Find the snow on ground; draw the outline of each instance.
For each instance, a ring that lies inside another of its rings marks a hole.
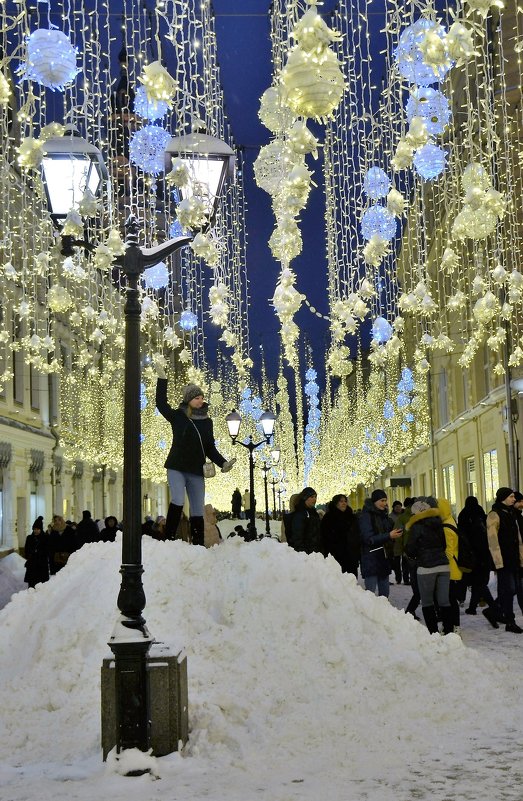
[[[77,799],[81,801],[175,799],[179,801],[319,801],[325,797],[338,801],[406,801],[412,799],[442,801],[522,799],[522,702],[521,698],[523,638],[490,628],[482,616],[463,616],[463,641],[456,635],[430,637],[425,628],[401,611],[409,595],[409,587],[391,586],[391,603],[367,593],[330,558],[298,554],[272,539],[246,543],[236,537],[208,550],[177,542],[163,543],[144,538],[144,557],[147,625],[153,635],[176,651],[185,646],[188,657],[191,738],[183,753],[157,759],[158,778],[117,776],[112,764],[102,764],[100,746],[100,668],[117,615],[115,603],[120,584],[121,542],[89,545],[72,556],[66,568],[48,583],[17,594],[0,614],[0,691],[2,759],[0,789],[1,801]]]

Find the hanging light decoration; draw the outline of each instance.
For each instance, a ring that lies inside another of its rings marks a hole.
[[[441,147],[429,142],[417,150],[413,159],[413,164],[418,174],[425,180],[432,180],[436,178],[445,170],[447,154]]]
[[[439,82],[443,79],[450,68],[451,64],[440,66],[429,65],[425,62],[423,53],[420,47],[428,32],[432,32],[442,39],[445,35],[445,29],[436,22],[425,18],[420,18],[402,32],[394,55],[401,75],[409,82],[421,86],[427,86]]]
[[[406,107],[407,118],[410,123],[414,117],[420,117],[424,120],[427,132],[431,135],[439,135],[444,131],[449,122],[451,115],[451,111],[448,99],[444,94],[437,90],[430,87],[417,87],[412,91]]]
[[[367,172],[364,181],[363,188],[368,197],[374,200],[387,196],[391,186],[391,182],[384,170],[377,166],[372,166]]]
[[[397,229],[397,222],[395,217],[385,207],[378,205],[373,205],[364,212],[361,221],[361,230],[363,237],[367,240],[371,240],[372,236],[379,235],[383,240],[390,241],[395,236]]]
[[[198,323],[198,319],[196,315],[189,309],[185,309],[181,314],[179,323],[181,328],[185,331],[190,331],[197,327]]]
[[[379,316],[374,321],[372,328],[372,336],[375,341],[382,344],[388,341],[392,335],[393,329],[390,323],[383,317]]]
[[[27,38],[27,51],[26,64],[22,65],[19,71],[25,79],[34,81],[53,90],[63,91],[65,87],[72,82],[80,70],[76,67],[77,50],[66,35],[57,29],[37,29]]]
[[[143,275],[143,281],[146,287],[155,290],[159,290],[169,285],[169,270],[164,262],[159,262],[159,263],[144,270]]]
[[[134,110],[139,116],[152,122],[156,120],[163,119],[167,113],[169,109],[167,102],[160,100],[156,100],[149,98],[145,86],[139,86],[136,90],[134,101]]]
[[[170,133],[160,126],[152,125],[148,125],[134,133],[131,138],[129,146],[129,153],[131,162],[142,169],[145,172],[152,175],[159,175],[164,169],[164,152],[167,145],[171,138]]]

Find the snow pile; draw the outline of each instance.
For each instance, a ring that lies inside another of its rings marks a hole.
[[[27,587],[24,581],[25,569],[25,560],[16,553],[12,553],[0,560],[0,609],[4,607],[11,599],[14,594]]]
[[[390,605],[360,588],[352,576],[342,575],[336,562],[317,555],[306,557],[270,539],[247,544],[236,538],[208,550],[177,542],[163,543],[144,539],[144,584],[147,600],[145,615],[150,632],[176,652],[185,647],[188,659],[191,734],[186,754],[232,766],[277,755],[301,763],[317,752],[326,770],[350,764],[352,777],[376,769],[368,753],[379,754],[382,770],[433,754],[435,747],[455,754],[471,745],[477,726],[477,702],[481,698],[481,713],[493,731],[502,729],[510,677],[503,675],[508,669],[477,657],[456,635],[430,637],[424,627]],[[100,670],[103,657],[110,655],[107,643],[117,617],[116,602],[120,581],[121,543],[90,544],[72,556],[66,568],[46,584],[17,595],[0,614],[0,699],[4,763],[70,762],[100,753]]]

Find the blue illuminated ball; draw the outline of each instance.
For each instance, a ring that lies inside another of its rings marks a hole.
[[[134,102],[134,110],[139,116],[152,122],[153,121],[161,119],[167,114],[169,107],[167,103],[163,101],[156,101],[149,99],[145,87],[141,85],[136,90]]]
[[[143,275],[143,280],[146,287],[150,289],[158,290],[167,286],[169,282],[169,272],[167,267],[163,261],[157,264],[144,270]]]
[[[394,418],[394,407],[391,401],[387,399],[384,403],[383,414],[384,419],[389,420]]]
[[[368,170],[364,180],[363,188],[368,197],[374,200],[384,197],[388,194],[391,186],[391,182],[385,171],[376,165]]]
[[[372,335],[373,339],[382,344],[388,341],[392,335],[393,329],[389,322],[384,318],[380,316],[376,318],[373,324],[372,329]]]
[[[192,311],[188,310],[184,310],[181,314],[180,319],[180,327],[184,330],[188,331],[192,330],[196,327],[198,323],[198,319],[196,315]]]
[[[373,235],[378,234],[385,240],[389,241],[395,236],[397,228],[397,222],[395,217],[385,207],[378,205],[373,205],[366,210],[363,215],[361,221],[361,231],[363,236],[366,240],[370,240]]]
[[[77,50],[66,35],[57,29],[37,29],[27,38],[27,61],[20,71],[25,77],[51,89],[63,91],[66,85],[71,83],[79,71],[76,65],[77,55]]]
[[[410,123],[414,117],[420,117],[424,119],[427,131],[431,135],[437,135],[443,133],[450,120],[451,114],[450,104],[446,96],[439,91],[430,87],[419,87],[412,91],[406,107],[407,118]]]
[[[406,28],[400,36],[399,42],[394,54],[400,74],[409,82],[421,86],[427,86],[442,81],[451,66],[452,62],[445,66],[437,67],[430,66],[423,61],[423,54],[419,47],[422,42],[427,31],[434,30],[441,39],[445,34],[445,28],[436,22],[425,18],[421,18]]]
[[[131,162],[142,169],[145,172],[152,175],[157,175],[163,171],[165,166],[164,161],[164,152],[168,143],[171,139],[171,134],[161,126],[149,125],[135,132],[131,138],[129,146],[129,153]]]
[[[427,143],[416,151],[413,160],[413,164],[416,171],[424,180],[432,180],[438,177],[446,169],[447,152],[440,147],[431,143]]]

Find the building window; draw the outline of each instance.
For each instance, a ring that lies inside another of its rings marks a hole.
[[[447,374],[444,368],[438,375],[438,397],[439,419],[440,428],[441,427],[447,424],[449,419],[447,385]]]
[[[493,503],[495,499],[496,492],[499,486],[498,469],[498,463],[497,450],[493,449],[483,454],[483,465],[485,489],[485,500],[487,505]]]
[[[477,491],[478,493],[475,457],[472,456],[465,459],[465,472],[466,492],[467,496],[472,496],[477,497]]]
[[[456,499],[455,476],[455,469],[453,464],[445,466],[442,470],[443,482],[443,492],[444,496],[449,502],[454,512],[455,511]]]

